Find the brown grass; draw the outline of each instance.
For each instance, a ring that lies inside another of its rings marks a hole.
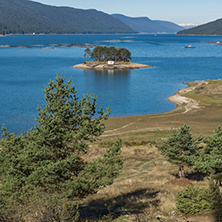
[[[177,213],[172,213],[175,209],[175,196],[176,192],[182,190],[189,180],[195,186],[208,186],[208,179],[202,175],[193,172],[188,168],[185,169],[187,176],[187,181],[183,183],[177,183],[177,166],[165,161],[163,156],[160,154],[152,141],[159,143],[161,139],[165,139],[170,134],[172,129],[179,128],[181,124],[187,123],[192,129],[195,136],[201,133],[205,136],[211,135],[214,130],[222,123],[222,102],[221,98],[222,94],[222,80],[211,81],[206,85],[201,85],[184,95],[197,100],[202,107],[198,109],[192,109],[187,113],[183,113],[184,108],[182,104],[176,109],[170,112],[161,114],[128,117],[110,118],[106,124],[106,131],[103,135],[101,141],[91,147],[90,151],[86,157],[86,161],[102,154],[107,146],[111,146],[117,137],[123,139],[122,156],[125,160],[123,169],[121,173],[111,186],[105,187],[96,194],[89,197],[84,201],[85,204],[97,206],[108,206],[115,212],[117,208],[122,210],[120,215],[125,215],[117,218],[116,221],[154,221],[158,220],[167,221],[189,221],[186,217]],[[194,221],[213,221],[211,214],[202,214],[190,218]],[[195,87],[196,82],[188,84]]]
[[[96,206],[109,206],[114,211],[117,209],[122,209],[123,214],[128,218],[126,221],[137,221],[132,219],[132,215],[145,218],[143,221],[148,221],[161,215],[161,218],[171,218],[181,217],[177,214],[169,217],[169,213],[175,210],[175,196],[176,192],[182,190],[186,184],[174,183],[171,182],[177,178],[178,167],[164,160],[164,157],[159,153],[157,148],[152,144],[150,143],[145,145],[129,146],[123,145],[121,157],[125,159],[123,169],[121,173],[111,186],[108,186],[101,190],[96,194],[91,196],[84,200],[84,204]],[[207,186],[208,182],[207,178],[195,177],[192,173],[191,169],[186,168],[186,172],[193,185]],[[105,151],[97,145],[91,147],[91,151],[86,158],[88,160],[94,157],[95,154],[100,155],[98,149],[101,153]]]

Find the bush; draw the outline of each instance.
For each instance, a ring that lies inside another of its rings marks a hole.
[[[72,201],[64,197],[60,194],[52,194],[44,192],[36,192],[31,198],[22,200],[22,203],[12,199],[10,201],[8,200],[5,201],[5,205],[0,208],[0,222],[5,222],[9,221],[20,222],[29,221],[36,222],[51,221],[58,222],[62,221],[67,222],[76,221],[80,221],[80,216],[78,208],[78,204],[76,201]]]
[[[212,181],[214,180],[210,180],[209,187],[209,200],[212,206],[213,211],[214,209],[215,222],[221,222],[222,220],[222,196],[220,192],[219,186]]]
[[[188,186],[182,191],[177,193],[176,196],[176,206],[178,211],[182,213],[189,214],[193,214],[204,211],[208,211],[212,209],[212,206],[210,202],[209,201],[209,190],[206,188],[202,188],[190,186]]]

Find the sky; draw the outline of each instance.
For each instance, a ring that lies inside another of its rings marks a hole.
[[[56,6],[67,6],[75,8],[86,9],[95,9],[106,13],[111,14],[117,13],[132,17],[142,17],[144,16],[149,18],[152,20],[162,20],[169,21],[173,22],[177,24],[193,24],[198,25],[203,24],[222,18],[222,0],[162,0],[110,0],[112,1],[104,0],[33,0],[44,4]]]

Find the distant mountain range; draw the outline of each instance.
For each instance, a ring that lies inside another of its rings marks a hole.
[[[88,33],[135,33],[135,31],[121,21],[105,13],[94,10],[84,10],[67,7],[58,7],[46,5],[28,0],[0,0],[0,34],[10,34],[37,33],[35,34],[41,33],[50,34],[54,33],[61,34]]]
[[[120,14],[113,14],[112,16],[120,20],[124,23],[126,24],[134,30],[140,33],[176,33],[179,31],[184,29],[184,27],[183,27],[171,22],[165,21],[156,20],[152,20],[147,17],[130,17]]]
[[[176,34],[181,35],[222,35],[222,19],[218,19],[218,20],[201,25],[197,26],[193,28],[180,31]]]
[[[29,0],[0,0],[0,34],[41,34],[39,33],[47,34],[75,34],[80,33],[84,34],[97,33],[97,34],[104,33],[176,33],[185,28],[171,22],[156,20],[152,20],[146,17],[140,17],[134,18],[119,14],[108,15],[108,14],[93,9],[89,10],[85,10],[68,7],[58,7],[43,4]]]

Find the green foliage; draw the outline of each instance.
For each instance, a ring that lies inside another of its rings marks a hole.
[[[177,193],[176,196],[176,206],[178,211],[187,214],[194,214],[199,212],[211,210],[213,208],[212,207],[208,200],[209,192],[206,188],[202,188],[196,187],[188,186],[182,191]]]
[[[200,138],[194,138],[192,135],[190,126],[189,126],[185,124],[180,127],[180,129],[176,131],[176,130],[172,131],[172,135],[171,136],[167,138],[167,140],[163,142],[163,144],[158,146],[158,148],[168,161],[174,164],[176,164],[180,166],[180,170],[185,165],[191,166],[194,165],[198,152],[199,148],[198,149],[198,144],[200,140]]]
[[[64,77],[58,75],[55,81],[50,81],[47,87],[44,88],[46,104],[42,107],[38,107],[39,114],[36,118],[37,123],[34,129],[30,129],[27,133],[17,136],[13,134],[8,134],[5,127],[2,128],[5,139],[1,140],[0,165],[0,203],[2,207],[7,200],[16,200],[22,204],[31,198],[35,193],[60,194],[66,198],[73,199],[85,197],[90,194],[97,192],[99,188],[111,184],[122,168],[123,162],[120,158],[121,148],[121,141],[119,138],[105,153],[103,157],[99,157],[89,162],[84,161],[83,157],[88,151],[88,144],[97,140],[104,130],[104,125],[103,121],[107,119],[111,110],[109,108],[106,112],[101,109],[97,112],[96,107],[96,98],[88,94],[82,96],[81,101],[77,96],[77,92],[69,79],[66,84]]]
[[[177,193],[176,196],[176,206],[178,211],[187,214],[193,214],[204,211],[208,211],[213,210],[217,222],[221,221],[222,217],[222,211],[221,213],[222,205],[222,196],[220,192],[219,186],[215,184],[212,180],[211,181],[210,179],[208,188],[202,188],[190,186],[188,186],[182,191]]]
[[[119,20],[112,17],[112,16],[105,13],[94,10],[84,10],[66,7],[58,7],[46,5],[41,4],[33,1],[23,0],[0,0],[0,33],[12,34],[37,33],[35,34],[43,33],[47,34],[51,33],[55,33],[59,34],[68,33],[72,34],[75,33],[134,33],[134,31],[128,26]]]
[[[88,48],[87,48],[84,50],[85,54],[84,52],[84,57],[87,57],[87,62],[88,60],[91,56],[91,50]]]
[[[81,221],[79,210],[79,206],[76,202],[63,197],[59,194],[55,193],[51,194],[44,192],[38,192],[33,193],[32,197],[24,200],[25,204],[18,203],[17,200],[7,201],[5,206],[0,209],[0,221],[20,221],[18,222],[27,221],[37,222],[48,221],[59,221],[57,222],[65,221],[63,222]]]
[[[125,48],[120,48],[119,51],[119,60],[120,60],[127,62],[130,58],[131,60],[131,52]]]
[[[120,48],[112,46],[110,47],[102,46],[98,46],[94,48],[91,54],[91,58],[99,61],[105,61],[109,60],[122,61],[126,62],[130,60],[128,59],[131,59],[131,52],[125,48]]]
[[[219,186],[215,184],[212,180],[210,180],[209,185],[209,201],[211,204],[212,208],[214,211],[214,213],[216,221],[214,222],[221,222],[222,220],[222,194],[220,192]]]
[[[222,182],[222,128],[218,127],[214,132],[213,136],[210,137],[205,141],[206,145],[201,151],[200,154],[199,159],[196,161],[194,169],[204,173],[212,175],[211,176],[211,177],[220,183]]]

